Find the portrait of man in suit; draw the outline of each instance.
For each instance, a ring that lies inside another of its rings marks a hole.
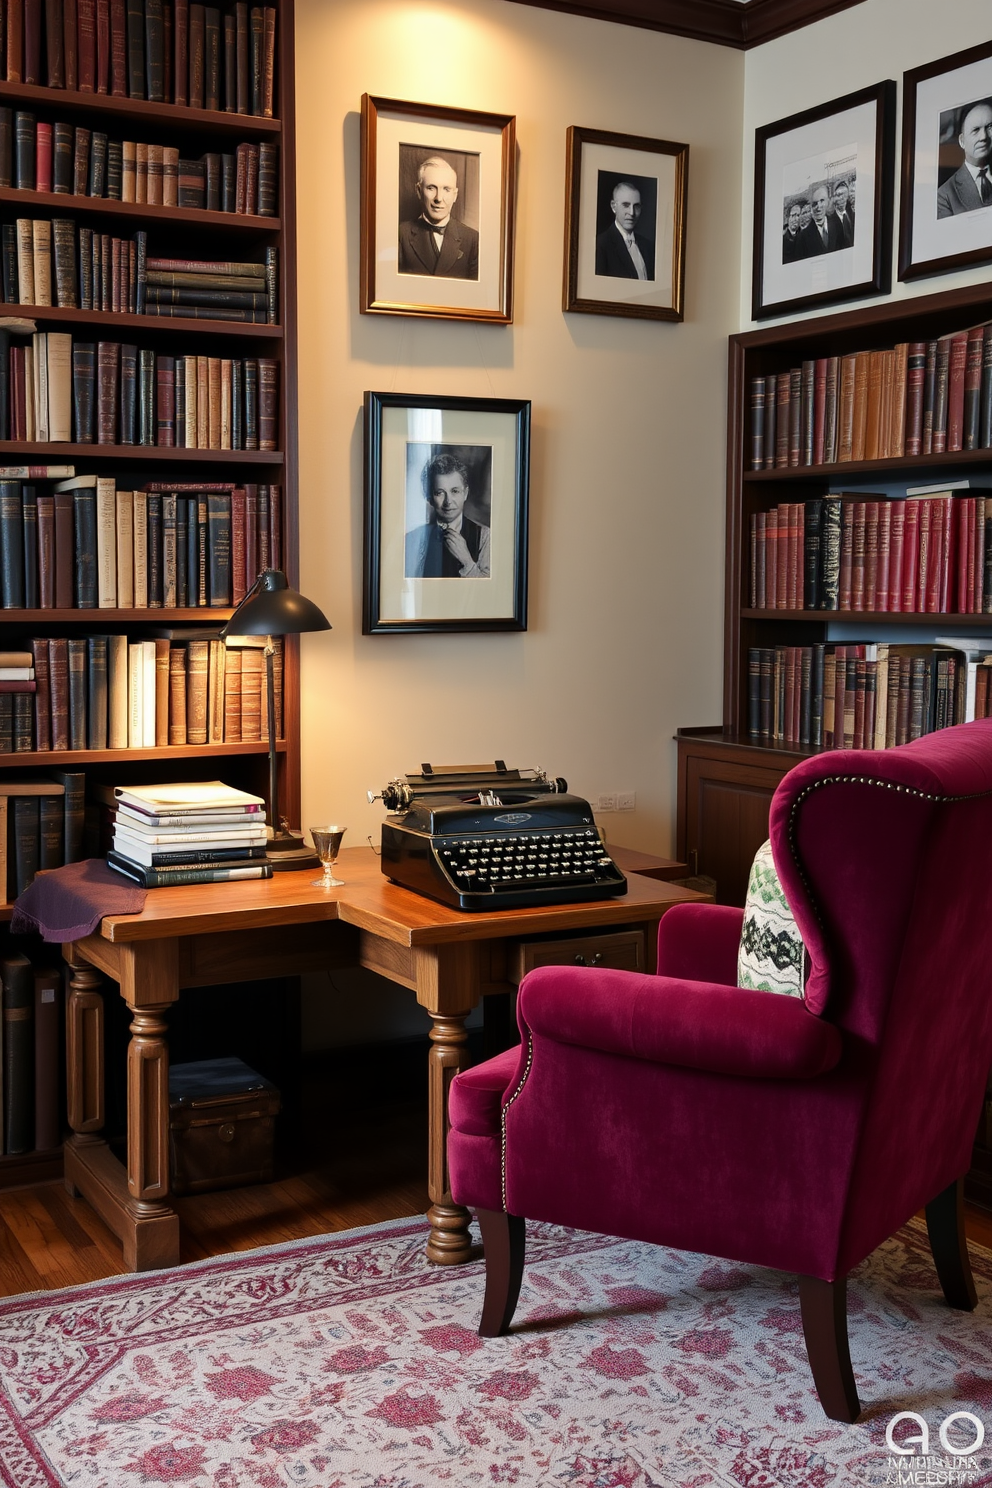
[[[599,276],[653,281],[655,277],[655,249],[657,180],[637,176],[618,178],[615,174],[599,171],[599,178],[595,274]]]
[[[426,500],[427,519],[406,532],[404,573],[407,578],[490,578],[490,525],[478,518],[489,515],[491,448],[412,444],[407,446],[408,490],[411,494],[413,508],[422,512]],[[474,516],[467,515],[466,508],[471,501]]]
[[[957,126],[957,147],[964,157],[963,163],[939,185],[937,192],[937,219],[959,215],[992,206],[992,102],[981,100],[964,107],[960,112],[960,122]],[[941,141],[948,130],[948,115],[941,114]],[[940,156],[942,165],[947,155],[946,145],[942,143]]]
[[[399,274],[428,275],[440,278],[478,281],[479,275],[479,233],[465,219],[460,205],[460,176],[464,175],[466,159],[478,162],[478,156],[467,157],[464,152],[450,152],[452,159],[440,154],[428,154],[424,159],[424,149],[401,144],[399,251],[398,270]],[[404,188],[404,165],[410,168],[411,156],[418,157],[411,201],[409,190]],[[475,180],[477,204],[478,176],[476,168]],[[461,173],[456,166],[456,159],[462,167]]]
[[[814,187],[810,197],[811,221],[800,233],[800,257],[809,258],[822,254],[834,252],[849,246],[845,239],[841,226],[834,213],[828,211],[830,192],[827,184],[821,182]]]
[[[853,246],[855,229],[855,215],[851,197],[850,183],[842,179],[834,183],[832,205],[833,215],[840,226],[845,246],[849,247]]]

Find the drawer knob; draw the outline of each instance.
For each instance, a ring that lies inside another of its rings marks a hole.
[[[584,966],[595,967],[601,960],[602,956],[602,952],[598,952],[588,959],[580,953],[574,957],[575,964]]]
[[[234,1139],[235,1133],[235,1126],[230,1123],[225,1123],[218,1128],[218,1137],[222,1142],[229,1143]]]

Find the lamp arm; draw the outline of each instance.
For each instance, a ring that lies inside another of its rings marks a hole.
[[[281,833],[282,823],[278,802],[276,732],[275,684],[274,677],[274,655],[275,649],[272,637],[267,636],[265,649],[266,669],[267,715],[269,762],[269,807],[273,834],[277,836]]]

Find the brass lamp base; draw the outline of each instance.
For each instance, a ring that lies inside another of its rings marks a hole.
[[[266,843],[266,857],[274,872],[303,870],[320,868],[320,862],[315,852],[306,843],[302,835],[282,828]]]

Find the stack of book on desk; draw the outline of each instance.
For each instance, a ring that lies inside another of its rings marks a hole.
[[[216,781],[114,788],[113,849],[107,854],[108,865],[146,888],[271,877],[272,870],[265,857],[267,839],[264,800]]]

